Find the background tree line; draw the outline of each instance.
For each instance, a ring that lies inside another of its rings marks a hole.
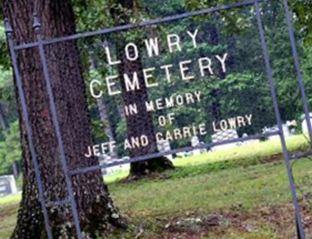
[[[95,102],[85,98],[85,83],[96,77],[104,77],[107,73],[106,63],[101,61],[101,52],[99,46],[109,42],[115,43],[115,54],[120,54],[120,50],[127,40],[137,41],[144,36],[150,36],[156,33],[180,32],[200,26],[208,38],[200,44],[199,51],[186,51],[176,55],[165,54],[157,64],[177,62],[181,58],[193,58],[197,55],[221,53],[226,50],[232,55],[229,74],[221,76],[219,81],[203,81],[197,84],[188,85],[181,83],[168,87],[164,86],[152,91],[148,91],[148,97],[154,98],[159,96],[199,89],[206,92],[204,101],[195,108],[174,109],[179,118],[175,127],[183,126],[190,121],[190,115],[196,115],[195,121],[204,121],[208,124],[212,121],[247,112],[251,112],[258,117],[255,125],[242,133],[256,133],[266,126],[273,126],[274,120],[271,100],[263,71],[263,66],[256,25],[252,8],[217,13],[207,16],[196,17],[151,28],[130,31],[119,34],[111,34],[100,39],[95,38],[74,42],[69,42],[47,47],[49,69],[54,77],[53,82],[64,138],[68,162],[71,169],[97,164],[97,158],[92,158],[88,162],[80,160],[81,149],[75,145],[89,145],[111,137],[122,139],[127,135],[136,135],[143,131],[151,134],[156,127],[155,116],[145,115],[144,127],[140,129],[140,122],[126,120],[119,107],[122,102],[141,101],[137,96],[124,94],[118,99],[104,98],[105,102]],[[155,1],[131,1],[127,0],[115,1],[41,1],[37,0],[43,24],[43,35],[48,38],[72,34],[78,31],[90,30],[144,20],[228,3],[232,1]],[[20,124],[18,128],[14,90],[3,30],[1,27],[1,60],[1,112],[0,123],[2,127],[0,149],[2,173],[11,173],[10,161],[23,157],[24,176],[23,196],[16,229],[12,238],[30,238],[43,233],[42,215],[27,143],[25,130],[21,115],[19,119]],[[32,114],[31,121],[35,128],[35,138],[46,187],[51,189],[47,193],[47,198],[52,201],[66,196],[65,183],[58,163],[56,142],[52,129],[48,103],[40,71],[38,54],[30,51],[26,51],[21,54],[20,66],[23,70],[27,84],[26,92],[36,89],[27,99]],[[293,69],[287,33],[280,2],[274,1],[262,6],[264,23],[280,99],[283,120],[299,119],[302,112],[301,104]],[[123,223],[107,192],[99,170],[91,174],[73,177],[79,213],[83,227],[94,237],[96,232],[106,230],[108,224],[123,228]],[[308,47],[311,43],[311,20],[308,16],[311,7],[306,1],[290,1],[297,16],[295,24],[298,29],[302,66],[304,70],[307,93],[311,95],[309,88],[311,77],[311,51]],[[28,26],[32,26],[33,1],[22,0],[17,2],[5,1],[3,6],[4,16],[9,17],[15,29],[15,38],[20,42],[35,38],[34,31]],[[55,235],[72,235],[74,231],[73,227],[59,223],[70,219],[69,210],[50,210]],[[129,71],[140,68],[149,62],[144,55],[140,61],[134,64],[125,63],[123,68],[114,71]],[[135,172],[158,167],[158,162],[152,165],[137,164]],[[137,156],[142,152],[130,152],[129,156]],[[186,145],[190,142],[181,142],[174,147]],[[141,92],[141,98],[147,98],[147,92]],[[155,144],[148,152],[155,152]],[[23,151],[18,150],[20,140]],[[31,224],[34,219],[42,223]],[[71,89],[70,94],[66,94],[65,89]],[[201,139],[209,142],[209,137]],[[19,141],[19,128],[22,136]],[[112,113],[100,115],[105,111]],[[26,5],[26,11],[21,9]],[[17,18],[19,14],[24,18]],[[57,169],[52,172],[51,167]],[[160,161],[167,160],[161,157]]]
[[[245,112],[252,108],[255,103],[260,107],[256,113],[262,112],[262,122],[257,122],[258,127],[247,130],[247,134],[260,129],[267,124],[274,123],[274,118],[270,105],[270,96],[266,95],[265,79],[259,80],[254,73],[260,66],[256,62],[255,56],[260,54],[257,35],[257,29],[251,15],[248,11],[244,13],[232,10],[230,14],[226,13],[189,20],[184,20],[180,22],[161,26],[153,33],[147,32],[146,36],[151,36],[156,32],[162,35],[171,32],[181,33],[196,24],[202,28],[209,37],[209,41],[200,45],[201,53],[223,52],[231,44],[233,64],[237,73],[230,73],[225,81],[220,81],[220,85],[194,84],[190,90],[216,88],[205,99],[201,106],[194,108],[186,108],[173,110],[179,117],[178,125],[185,125],[188,114],[196,114],[198,122],[207,121],[215,117],[210,115],[213,110],[207,110],[207,106],[221,108],[226,111],[222,114]],[[267,11],[274,10],[274,14],[265,20],[273,24],[265,29],[270,44],[270,54],[273,64],[276,79],[278,83],[278,90],[283,120],[300,119],[302,112],[299,92],[296,86],[295,76],[292,72],[292,58],[290,52],[287,30],[280,5],[277,1],[273,6],[269,6]],[[0,27],[0,42],[1,46],[0,59],[1,68],[0,81],[1,92],[0,109],[1,140],[0,145],[0,170],[1,174],[12,173],[12,162],[20,160],[19,134],[13,83],[6,47],[4,28]],[[290,1],[291,6],[297,17],[295,21],[301,56],[301,64],[305,77],[305,84],[308,95],[312,91],[310,82],[312,54],[310,49],[311,41],[311,18],[309,14],[312,5],[304,1]],[[73,6],[77,16],[77,25],[78,31],[91,30],[116,25],[107,10],[109,6],[116,9],[121,8],[116,2],[84,1],[73,1]],[[139,1],[136,5],[137,9],[127,9],[139,13],[135,15],[136,21],[189,11],[231,2],[232,1],[216,1],[207,3],[203,1],[185,1],[175,0],[161,4],[157,1],[150,2],[146,1]],[[115,106],[121,103],[120,99],[114,102],[108,98],[107,102],[103,102],[108,107],[106,112],[108,116],[106,123],[99,117],[98,106],[90,101],[91,112],[94,112],[92,133],[99,142],[107,139],[109,123],[111,127],[110,134],[121,142],[126,132],[125,120],[119,120],[123,110]],[[98,45],[91,43],[86,50],[85,62],[89,61],[91,57],[100,63],[101,54]],[[169,55],[163,57],[157,64],[175,62],[181,57],[193,59],[199,52],[184,52],[176,55],[174,59]],[[152,97],[168,95],[173,89],[164,85],[158,92],[150,92]],[[91,72],[90,78],[105,76],[105,71],[103,67],[98,65]],[[129,39],[141,38],[143,31],[132,31],[127,33]],[[216,106],[216,101],[222,101],[224,105],[230,103],[228,97],[235,98],[230,107]],[[175,88],[176,93],[187,91],[187,86],[178,84]],[[190,142],[184,141],[173,144],[177,146],[182,146]],[[116,36],[109,36],[109,40],[116,41]],[[85,49],[88,42],[84,42],[80,45]],[[148,64],[148,59],[143,60],[144,64]],[[259,94],[265,96],[261,98],[255,96]],[[120,122],[114,125],[109,122]],[[222,87],[222,93],[217,91]],[[246,102],[246,97],[251,100]],[[237,39],[242,35],[241,39]]]

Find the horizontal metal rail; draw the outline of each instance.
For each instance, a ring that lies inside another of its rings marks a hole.
[[[187,147],[166,151],[162,152],[154,153],[147,155],[132,158],[120,161],[117,161],[101,165],[97,165],[89,167],[81,168],[76,169],[69,172],[71,176],[72,175],[82,174],[102,169],[120,165],[137,162],[147,160],[171,154],[175,154],[181,152],[187,152],[198,149],[209,149],[215,146],[224,145],[231,143],[242,142],[243,142],[255,139],[259,139],[265,137],[273,136],[276,135],[280,135],[280,131],[279,130],[268,133],[262,134],[257,134],[252,136],[248,136],[243,138],[239,138],[227,140],[221,142],[217,142],[205,144],[201,144],[197,146],[193,147]]]
[[[65,198],[67,199],[56,201],[54,201],[46,202],[46,205],[47,207],[60,206],[68,204],[72,203],[71,202],[69,198]]]
[[[307,157],[311,157],[312,155],[312,150],[309,150],[305,152],[296,152],[292,154],[291,155],[290,159],[293,160],[297,160]]]
[[[45,40],[42,41],[42,44],[45,45],[67,41],[76,40],[82,38],[90,37],[104,34],[142,27],[163,23],[201,15],[207,14],[224,10],[246,6],[250,6],[254,5],[254,0],[246,0],[246,1],[213,7],[191,12],[188,12],[174,15],[142,22],[137,24],[127,24],[114,27],[110,28],[100,29],[100,30],[78,33],[72,35]],[[38,46],[38,42],[31,42],[33,43],[21,44],[14,47],[15,50],[20,50],[34,47]],[[260,0],[257,2],[264,2],[267,0]]]

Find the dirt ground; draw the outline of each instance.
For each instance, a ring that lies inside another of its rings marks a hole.
[[[136,239],[142,238],[155,239],[227,239],[233,238],[260,239],[270,239],[274,238],[283,239],[297,239],[294,223],[294,211],[291,203],[290,204],[271,207],[262,207],[252,211],[245,211],[238,207],[234,208],[230,211],[220,211],[216,213],[207,215],[196,213],[191,213],[184,216],[175,217],[170,219],[160,218],[156,218],[158,235],[150,232],[151,228],[143,223],[136,228],[137,232],[135,236]],[[304,225],[307,239],[312,238],[312,211],[308,204],[302,207]]]

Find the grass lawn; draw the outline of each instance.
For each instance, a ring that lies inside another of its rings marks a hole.
[[[168,172],[157,178],[129,183],[114,182],[114,180],[127,176],[127,171],[104,179],[109,182],[109,189],[116,204],[124,215],[128,218],[130,226],[128,232],[116,232],[108,238],[163,238],[225,238],[293,238],[295,231],[293,227],[293,213],[289,188],[285,167],[280,157],[281,149],[278,141],[257,142],[231,149],[205,153],[200,155],[177,159],[174,162],[177,167],[174,171]],[[300,198],[305,197],[302,201],[304,217],[307,227],[308,235],[312,236],[311,198],[312,192],[311,184],[312,180],[312,163],[310,159],[301,159],[294,164],[294,173],[299,189]],[[0,198],[0,239],[8,238],[14,227],[19,196]],[[307,144],[302,136],[296,136],[289,139],[287,143],[291,151],[307,149]]]

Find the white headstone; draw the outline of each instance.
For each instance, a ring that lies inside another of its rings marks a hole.
[[[213,143],[217,143],[233,139],[237,139],[238,137],[237,131],[235,130],[226,130],[224,131],[220,131],[212,135],[212,141]],[[235,147],[239,145],[239,143],[230,143],[226,144],[214,146],[212,149],[214,150],[217,149],[225,149]]]
[[[248,145],[256,143],[259,143],[259,140],[257,139],[250,139],[245,141],[244,141],[240,144],[243,145]],[[248,137],[248,135],[249,134],[245,133],[242,135],[242,139],[244,139]]]
[[[6,196],[8,195],[15,194],[17,193],[17,189],[15,179],[13,175],[6,175],[4,176],[0,176],[0,197]]]
[[[199,146],[200,142],[198,137],[197,136],[193,136],[191,139],[191,145],[192,147],[196,147]],[[191,152],[195,155],[197,155],[201,153],[201,150],[199,149],[195,149]]]
[[[288,124],[287,123],[282,125],[282,129],[283,131],[284,137],[289,137],[291,136]],[[266,127],[263,129],[263,133],[268,133],[275,132],[279,130],[278,126],[273,126],[275,127],[269,127],[271,128]],[[277,135],[272,135],[268,137],[269,140],[274,139],[279,139],[280,136],[276,134]]]
[[[157,142],[157,147],[159,152],[166,152],[171,150],[170,142],[167,140],[162,140]],[[170,155],[166,155],[167,158],[171,160],[173,159],[173,157],[170,153]]]
[[[290,132],[290,135],[294,135],[295,134],[297,130],[296,130],[298,125],[296,120],[291,120],[293,121],[287,121],[286,124],[287,125]]]
[[[265,133],[263,134],[277,132],[279,130],[277,126],[273,126],[275,127],[267,127],[263,128],[262,132]],[[274,140],[279,139],[280,136],[278,134],[274,135],[268,136],[268,140]]]
[[[307,121],[305,115],[303,115],[301,116],[302,120],[301,127],[302,125],[302,133],[307,136],[309,135]],[[310,120],[312,126],[312,113],[310,113]]]
[[[103,165],[115,163],[117,164],[116,166],[106,167],[107,168],[102,168],[102,174],[105,176],[115,174],[122,171],[129,171],[130,167],[130,163],[118,164],[130,159],[130,158],[126,156],[122,158],[118,158],[106,157],[103,161],[103,158],[100,162],[100,165]]]
[[[191,139],[191,145],[192,147],[196,147],[200,142],[198,137],[197,136],[193,136]]]
[[[283,124],[282,126],[283,132],[285,137],[290,137],[291,136],[289,128],[287,124]]]

